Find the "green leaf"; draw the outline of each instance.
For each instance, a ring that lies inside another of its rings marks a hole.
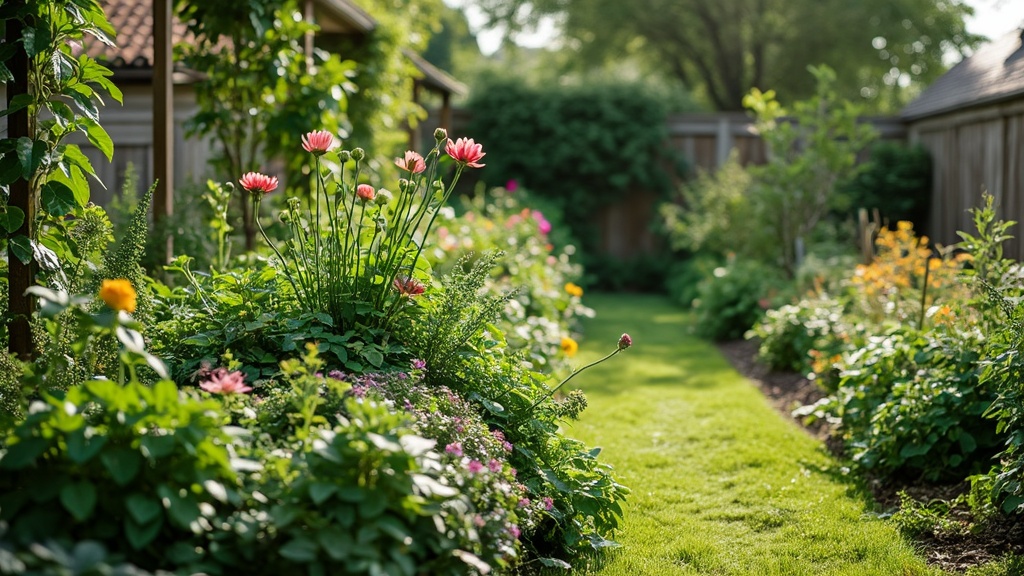
[[[59,50],[55,50],[50,57],[50,66],[54,77],[59,85],[63,85],[75,76],[75,61]],[[67,95],[74,97],[73,93]]]
[[[163,523],[163,518],[159,517],[155,520],[142,526],[130,517],[125,517],[124,522],[124,533],[129,543],[134,549],[138,550],[143,548],[154,540],[157,536]]]
[[[100,459],[104,466],[111,475],[114,481],[120,486],[125,486],[136,476],[140,468],[142,461],[140,454],[128,448],[118,447],[104,452],[100,455]]]
[[[24,222],[25,218],[24,211],[16,206],[8,206],[4,207],[0,207],[0,228],[8,234],[12,234],[20,228]]]
[[[73,462],[77,464],[81,464],[87,462],[97,455],[105,445],[109,437],[102,434],[98,434],[88,437],[85,429],[80,429],[70,433],[67,437],[68,458]]]
[[[295,562],[306,563],[315,561],[319,547],[315,542],[305,537],[300,536],[293,539],[279,549],[279,554],[284,557]]]
[[[322,505],[326,500],[336,492],[337,486],[333,484],[322,482],[312,482],[309,487],[310,499],[318,506]]]
[[[27,467],[43,454],[49,445],[49,442],[43,438],[27,438],[20,441],[9,446],[7,450],[0,459],[0,469],[11,470],[16,470]]]
[[[46,146],[44,142],[40,141],[34,141],[27,137],[22,137],[17,140],[16,149],[22,172],[21,175],[23,179],[28,180],[36,173],[46,153]]]
[[[113,143],[106,131],[96,122],[89,119],[84,119],[79,123],[85,130],[88,140],[104,154],[108,161],[112,160],[113,148]]]
[[[60,492],[60,500],[65,509],[78,521],[84,521],[90,517],[95,507],[97,499],[97,494],[95,486],[91,482],[83,481],[66,484]]]
[[[12,98],[9,106],[0,112],[0,117],[5,116],[25,108],[34,102],[34,98],[29,94],[18,94]]]
[[[138,493],[132,493],[126,498],[125,503],[127,510],[133,520],[140,525],[145,525],[158,518],[162,510],[162,508],[159,501]]]
[[[143,436],[140,441],[140,448],[147,458],[154,459],[158,459],[166,457],[173,453],[175,442],[174,436],[168,435],[155,435],[151,433]]]
[[[37,55],[44,52],[50,48],[51,40],[50,31],[46,21],[42,20],[37,23],[38,27],[34,28],[27,28],[24,30],[22,40],[24,44],[26,53],[29,58],[33,58]]]
[[[87,86],[77,85],[69,88],[68,95],[80,110],[91,120],[99,122],[99,109],[92,97],[94,91]]]
[[[380,367],[384,360],[383,354],[379,350],[375,349],[369,349],[363,351],[361,355],[374,367],[376,368]]]
[[[21,235],[12,237],[8,240],[10,250],[19,261],[23,264],[28,264],[32,261],[33,253],[31,242],[27,236]]]
[[[75,192],[64,183],[57,181],[50,181],[43,184],[40,199],[43,209],[52,216],[57,217],[68,215],[74,211],[78,206]]]

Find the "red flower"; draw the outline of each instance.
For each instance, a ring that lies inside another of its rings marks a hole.
[[[301,136],[302,146],[306,151],[318,156],[328,151],[335,146],[334,136],[329,132],[325,130],[313,131]]]
[[[253,194],[268,194],[277,188],[279,183],[278,178],[255,172],[248,172],[241,177],[239,181],[243,189]]]
[[[424,285],[415,279],[408,277],[396,277],[393,282],[394,287],[401,295],[412,297],[422,294],[425,290]]]
[[[623,350],[631,347],[633,343],[632,339],[628,333],[623,333],[620,338],[618,342],[618,350]]]
[[[458,162],[468,167],[479,168],[486,165],[477,162],[487,154],[482,152],[482,145],[476,143],[472,138],[460,138],[454,142],[449,138],[446,146],[446,153]]]
[[[362,201],[367,202],[373,201],[376,195],[375,189],[371,185],[365,184],[358,185],[356,190],[356,194]]]
[[[414,151],[406,151],[403,158],[396,158],[395,163],[400,169],[409,171],[413,174],[421,173],[425,171],[425,161],[421,155]]]

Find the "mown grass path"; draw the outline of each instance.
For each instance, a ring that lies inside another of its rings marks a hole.
[[[597,573],[602,576],[670,575],[675,574],[769,575],[835,574],[854,576],[934,574],[893,527],[872,515],[868,497],[813,438],[773,410],[758,390],[732,369],[712,345],[687,334],[688,315],[662,297],[631,295],[589,295],[586,300],[598,313],[586,326],[586,340],[577,359],[580,366],[608,352],[623,331],[632,335],[634,347],[571,381],[587,393],[590,406],[579,421],[566,428],[569,435],[604,448],[602,459],[614,466],[621,481],[633,490],[625,508],[625,519],[617,538],[623,545]]]

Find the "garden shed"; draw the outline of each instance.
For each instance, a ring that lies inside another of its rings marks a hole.
[[[123,107],[113,103],[101,111],[103,125],[109,133],[115,145],[114,161],[110,163],[83,139],[79,143],[92,161],[101,180],[107,184],[108,190],[93,190],[93,201],[102,205],[122,186],[126,165],[133,164],[139,176],[139,188],[142,192],[155,178],[153,166],[154,66],[154,39],[153,0],[100,0],[106,14],[117,33],[116,50],[98,43],[89,47],[90,55],[104,62],[114,73],[113,80],[124,93]],[[200,76],[178,64],[173,69],[173,179],[178,184],[205,179],[207,161],[212,151],[212,144],[186,135],[185,124],[198,110],[193,86]],[[304,12],[307,19],[320,27],[319,38],[310,40],[306,47],[312,49],[313,42],[331,44],[336,37],[369,35],[377,26],[374,18],[350,0],[306,0]],[[416,55],[407,54],[420,73],[414,84],[414,98],[418,99],[422,89],[440,94],[443,104],[438,113],[441,122],[451,121],[450,96],[464,93],[464,85]],[[175,20],[172,25],[171,39],[174,44],[186,39],[186,26]]]
[[[908,126],[908,138],[911,143],[920,143],[931,152],[933,163],[933,186],[928,231],[934,241],[947,245],[959,241],[956,231],[973,229],[969,209],[980,205],[984,189],[993,195],[1003,218],[1024,221],[1024,29],[1019,29],[985,45],[948,71],[903,110],[901,116]],[[1018,258],[1024,255],[1024,235],[1018,230],[1007,248],[1008,254]]]

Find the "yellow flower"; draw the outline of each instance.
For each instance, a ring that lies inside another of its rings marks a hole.
[[[572,282],[568,282],[564,287],[565,291],[572,296],[581,297],[583,294],[583,289],[579,286]]]
[[[99,296],[107,306],[116,311],[125,311],[129,313],[134,313],[136,309],[137,295],[135,290],[130,282],[125,279],[103,279],[99,293]]]
[[[564,354],[568,357],[573,357],[576,353],[578,349],[578,344],[575,340],[568,336],[562,338],[560,347]]]

